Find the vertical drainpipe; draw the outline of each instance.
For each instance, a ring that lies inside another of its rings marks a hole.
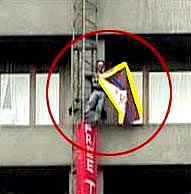
[[[85,106],[85,38],[83,38],[82,43],[82,120],[84,120]],[[83,7],[82,12],[82,34],[85,34],[86,28],[85,23],[85,19],[86,11],[85,13],[86,9],[85,11],[86,7],[85,2],[87,0],[82,0],[82,9]]]

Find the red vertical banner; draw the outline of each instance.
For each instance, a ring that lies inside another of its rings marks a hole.
[[[79,149],[78,148],[75,152],[75,163],[76,171],[75,190],[75,194],[97,194],[97,162],[96,155],[86,152],[88,151],[83,151]],[[75,131],[76,137],[76,142],[81,146],[85,148],[90,151],[96,151],[97,147],[97,142],[96,144],[97,136],[97,129],[89,124],[83,123],[79,123],[76,128],[76,133]]]

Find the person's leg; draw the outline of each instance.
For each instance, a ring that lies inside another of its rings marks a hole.
[[[95,109],[95,107],[97,103],[99,96],[99,92],[96,90],[94,90],[91,94],[89,99],[87,105],[85,112],[86,116],[91,110]]]
[[[104,92],[100,91],[98,93],[98,99],[95,112],[95,121],[99,121],[99,120],[101,117],[101,112],[103,108],[104,102],[104,96],[105,96]]]

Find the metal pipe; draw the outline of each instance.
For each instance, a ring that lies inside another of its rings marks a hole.
[[[85,68],[86,70],[85,65],[85,48],[86,50],[85,45],[85,38],[83,38],[82,43],[82,120],[84,120],[85,112]],[[86,13],[86,0],[82,0],[82,34],[85,34],[86,30],[86,25],[85,27],[86,23],[85,21],[86,17],[85,19]]]
[[[71,90],[72,104],[72,127],[74,123],[74,117],[73,119],[74,113],[73,111],[74,107],[74,87],[73,89],[74,85],[74,82],[73,84],[74,80],[74,58],[73,60],[74,56],[74,49],[73,51],[74,47],[72,44],[71,49],[71,83],[70,81],[71,85]],[[72,40],[74,40],[75,36],[74,31],[74,27],[73,29],[72,36]]]
[[[72,118],[72,138],[73,142],[75,138],[74,125],[74,47],[72,44],[71,49],[71,83],[70,81],[71,85],[71,93],[72,105],[71,103],[72,109],[72,116],[71,114]],[[72,160],[71,164],[70,181],[71,181],[70,194],[74,194],[74,177],[73,173],[74,169],[74,148],[72,144]],[[72,31],[72,40],[74,40],[75,36],[75,31],[73,26]]]

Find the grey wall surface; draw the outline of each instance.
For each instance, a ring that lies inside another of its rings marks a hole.
[[[104,28],[113,28],[126,30],[135,33],[162,33],[191,32],[191,18],[190,14],[191,6],[191,0],[143,0],[139,1],[131,0],[121,0],[117,1],[111,0],[104,0],[100,1],[99,8],[99,27]]]
[[[191,4],[191,0],[143,0],[139,1],[131,0],[98,0],[98,28],[110,28],[121,29],[133,32],[134,33],[172,33],[191,32],[191,15],[190,17]],[[73,0],[30,0],[26,1],[22,0],[19,1],[15,0],[2,0],[0,3],[0,35],[24,35],[47,34],[72,34],[73,9]]]
[[[30,165],[69,165],[71,161],[71,147],[52,127],[46,128],[35,128],[31,129],[27,128],[1,128],[0,145],[0,156],[1,166]],[[146,164],[144,165],[153,164],[191,164],[191,154],[190,150],[191,144],[191,125],[166,125],[154,140],[146,146],[139,150],[128,155],[119,157],[100,157],[100,165],[119,165]],[[149,127],[148,125],[144,127],[139,127],[128,129],[113,127],[109,127],[101,129],[100,151],[105,152],[117,152],[126,150],[135,146],[146,140],[150,135],[154,133],[156,126]],[[64,132],[71,137],[70,128],[65,128]]]
[[[28,128],[21,128],[5,128],[0,130],[0,162],[1,166],[21,166],[56,165],[66,165],[70,163],[71,157],[71,148],[67,142],[60,136],[56,132],[52,127]],[[69,130],[66,130],[65,133],[69,135]]]
[[[28,35],[43,34],[47,35],[51,34],[71,34],[72,30],[72,23],[71,23],[73,15],[73,0],[27,0],[29,1],[21,0],[2,0],[0,3],[0,35]]]
[[[124,156],[118,157],[107,157],[101,158],[101,164],[106,165],[110,165],[141,164],[145,165],[156,164],[191,164],[191,154],[190,150],[191,144],[190,140],[191,136],[191,125],[166,125],[154,140],[152,141],[144,147],[136,151]],[[103,129],[103,133],[101,142],[101,150],[111,152],[120,152],[136,146],[141,144],[145,141],[156,131],[157,126],[149,126],[133,128],[129,129],[113,128],[114,129],[108,128],[104,130]]]

